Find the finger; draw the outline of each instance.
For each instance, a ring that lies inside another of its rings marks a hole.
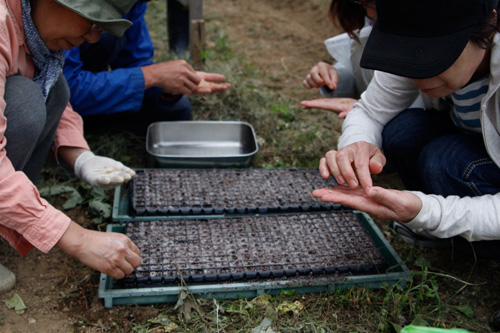
[[[195,91],[198,87],[201,80],[197,82],[196,81],[186,80],[184,83],[184,89],[181,88],[181,90],[186,91],[182,93],[184,94],[190,94]]]
[[[329,193],[331,190],[330,188],[323,188],[321,189],[317,189],[312,192],[312,196],[316,198],[320,198]]]
[[[302,108],[307,109],[312,108],[308,105],[310,105],[310,101],[301,101],[300,104]]]
[[[307,76],[306,79],[305,78],[302,82],[303,86],[307,89],[311,89],[312,88],[310,84],[307,79]]]
[[[352,208],[365,211],[368,206],[374,206],[367,197],[366,197],[361,189],[352,189],[348,187],[342,186],[336,186],[329,189],[323,189],[319,190],[316,194],[322,194],[321,199],[324,201],[335,203],[351,207]]]
[[[326,164],[330,173],[332,174],[339,184],[343,185],[347,183],[339,168],[337,160],[337,156],[338,152],[334,151],[330,151],[325,154]]]
[[[330,176],[330,172],[328,167],[327,165],[326,158],[321,158],[320,160],[319,167],[319,171],[321,176],[325,179],[326,179]]]
[[[215,73],[211,73],[199,72],[197,73],[204,73],[200,75],[205,81],[214,82],[221,82],[226,81],[226,77],[223,75]]]
[[[126,256],[120,263],[118,267],[116,268],[119,270],[125,275],[123,276],[131,274],[134,270],[135,269],[127,259]]]
[[[314,87],[320,87],[324,85],[325,85],[325,83],[323,79],[320,74],[321,73],[316,72],[312,72],[310,73],[312,82]]]
[[[333,81],[334,79],[331,74],[329,68],[331,66],[325,66],[321,68],[320,69],[320,75],[324,84],[328,86],[328,88],[333,89],[331,90],[335,89],[335,86]]]
[[[373,185],[371,174],[369,166],[369,158],[367,155],[366,158],[357,158],[354,163],[356,171],[357,176],[359,180],[359,183],[361,187],[367,190],[371,188]]]
[[[140,250],[135,243],[133,243],[130,239],[129,241],[129,246],[132,251],[139,257],[139,261],[140,259],[140,255],[141,251]]]
[[[343,149],[337,152],[336,157],[336,163],[338,170],[336,171],[340,175],[338,180],[339,184],[346,184],[353,189],[358,188],[358,183],[357,179],[356,174],[353,168],[353,163],[356,156],[352,150],[349,146],[347,149]],[[344,182],[340,182],[339,180],[341,178]]]
[[[229,88],[230,86],[230,84],[229,83],[219,84],[215,84],[211,83],[209,87],[210,89],[210,93],[215,93],[223,91]]]
[[[386,159],[384,155],[381,153],[376,153],[370,160],[370,165],[369,163],[370,171],[373,174],[377,174],[381,173],[386,163]]]

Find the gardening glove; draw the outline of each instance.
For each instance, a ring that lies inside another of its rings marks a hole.
[[[119,162],[107,157],[97,156],[90,151],[86,151],[78,156],[75,162],[74,169],[77,176],[93,186],[105,189],[111,189],[129,181],[135,174],[135,171],[127,167],[120,162]]]

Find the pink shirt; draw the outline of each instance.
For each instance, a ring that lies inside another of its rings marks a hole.
[[[24,173],[15,170],[7,156],[5,148],[6,140],[4,135],[7,123],[4,113],[6,104],[4,98],[6,77],[13,75],[21,75],[32,79],[34,72],[34,64],[29,55],[29,51],[25,42],[22,16],[21,1],[17,0],[0,0],[0,7],[0,235],[4,238],[24,256],[35,246],[41,251],[46,253],[57,243],[69,225],[71,220],[66,215],[49,204],[45,199],[41,198],[37,189]],[[88,145],[83,136],[83,122],[81,118],[68,104],[61,118],[52,149],[55,154],[61,146],[68,146],[89,149]]]

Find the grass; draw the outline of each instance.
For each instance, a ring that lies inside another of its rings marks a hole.
[[[178,306],[167,304],[126,308],[137,315],[131,321],[132,332],[168,332],[172,331],[225,332],[243,331],[265,332],[268,325],[276,332],[393,332],[408,324],[446,328],[458,327],[475,332],[489,332],[488,317],[493,311],[500,309],[498,284],[492,275],[499,270],[498,264],[488,262],[452,261],[449,254],[410,246],[397,239],[382,221],[375,221],[414,274],[403,289],[400,285],[388,286],[375,290],[360,288],[349,290],[340,290],[327,294],[302,295],[286,294],[275,296],[263,295],[254,299],[218,300],[193,300],[188,297]],[[229,91],[212,96],[191,97],[195,120],[242,120],[254,125],[261,151],[253,160],[252,167],[262,168],[317,167],[320,155],[330,149],[340,134],[340,122],[331,114],[318,111],[302,111],[293,97],[265,89],[266,83],[250,60],[234,52],[230,40],[222,29],[206,24],[207,48],[205,55],[205,70],[224,74],[232,85]],[[126,132],[98,133],[89,132],[86,136],[96,154],[109,156],[122,161],[131,167],[142,168],[147,166],[144,138]],[[155,58],[159,61],[174,58],[167,50],[164,2],[152,1],[148,13],[148,22],[157,48]],[[46,187],[61,179],[61,168],[46,169],[40,187]],[[64,183],[81,191],[84,200],[81,205],[89,205],[96,195],[88,188],[72,180]],[[392,173],[376,177],[379,184],[397,188],[402,185]],[[109,331],[122,332],[120,321],[113,321],[108,324]],[[76,329],[83,332],[93,325],[83,318]],[[110,219],[96,214],[99,223],[110,222]],[[102,202],[110,204],[112,199],[110,195],[101,198]],[[152,311],[150,316],[138,314],[146,310]]]

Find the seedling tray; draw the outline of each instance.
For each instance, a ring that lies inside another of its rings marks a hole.
[[[127,233],[142,250],[142,265],[130,276],[118,281],[102,273],[99,288],[99,297],[104,298],[106,308],[123,304],[146,304],[176,302],[181,291],[191,292],[195,297],[219,298],[255,297],[263,293],[278,294],[285,290],[292,290],[296,293],[321,293],[356,287],[377,288],[385,284],[403,284],[411,274],[368,215],[355,211],[337,211],[224,218],[186,219],[136,220],[121,224],[108,225],[108,231]],[[287,254],[285,261],[281,261],[283,252]],[[260,260],[267,257],[271,262]]]
[[[339,205],[324,202],[311,196],[312,191],[319,188],[331,187],[337,184],[333,178],[323,179],[316,168],[301,168],[297,169],[153,169],[137,170],[137,174],[130,183],[116,188],[113,215],[114,221],[127,221],[137,217],[152,216],[156,217],[175,216],[220,216],[254,214],[319,211],[337,209]]]

